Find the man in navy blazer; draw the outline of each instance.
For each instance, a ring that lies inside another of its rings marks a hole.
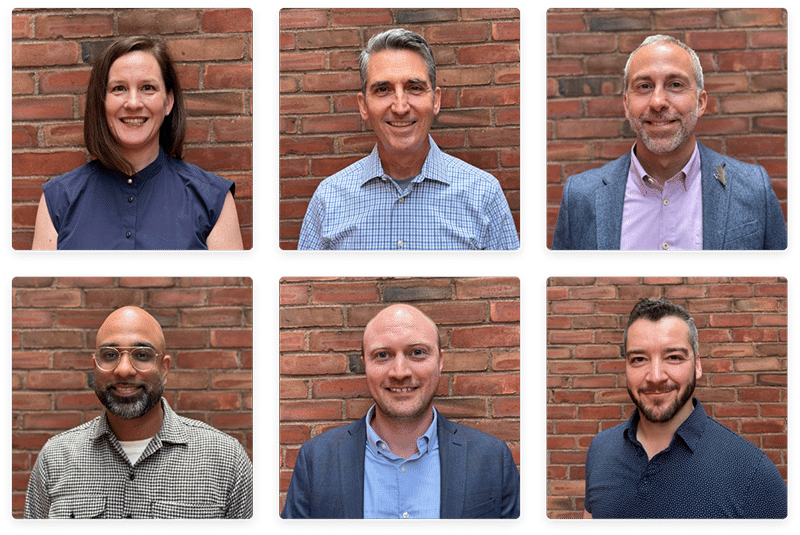
[[[375,403],[366,416],[350,424],[326,432],[313,438],[302,446],[297,458],[281,517],[286,518],[519,518],[519,473],[507,445],[495,437],[450,421],[434,410],[432,403],[442,370],[442,356],[437,326],[418,309],[407,305],[393,305],[383,310],[370,321],[364,332],[362,354],[368,387]],[[416,478],[410,488],[393,488],[395,481],[406,477]],[[414,472],[423,466],[423,473]]]
[[[681,181],[676,195],[695,196],[687,205],[696,209],[678,213],[677,231],[687,234],[684,239],[700,245],[706,250],[785,249],[787,245],[786,224],[768,175],[762,167],[741,162],[714,152],[696,141],[694,131],[697,120],[704,112],[707,100],[700,64],[695,52],[675,38],[658,35],[647,38],[630,56],[625,71],[623,100],[627,118],[638,137],[634,149],[622,157],[599,168],[570,177],[565,184],[553,241],[553,249],[605,250],[671,248],[670,240],[656,230],[670,225],[660,213],[660,202],[669,207],[670,195],[659,198],[669,182]],[[693,175],[695,150],[699,153],[699,188],[688,187]],[[648,196],[656,200],[649,208],[635,207],[626,203]],[[624,232],[631,232],[627,241],[623,239]],[[650,240],[640,237],[649,233]]]

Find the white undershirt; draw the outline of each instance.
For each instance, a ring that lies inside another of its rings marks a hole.
[[[119,442],[130,461],[131,465],[135,465],[135,464],[153,437],[141,440],[129,441],[119,441]]]

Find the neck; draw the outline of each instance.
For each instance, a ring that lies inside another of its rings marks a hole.
[[[376,406],[370,424],[375,431],[387,445],[392,453],[406,459],[418,451],[416,440],[424,434],[433,421],[433,407],[429,407],[421,417],[410,419],[400,419],[391,417],[385,414]]]
[[[152,163],[157,159],[159,153],[160,145],[156,144],[154,148],[149,148],[144,150],[128,151],[123,150],[118,146],[120,153],[133,168],[135,173],[137,173]]]
[[[396,180],[401,180],[414,177],[420,174],[426,158],[430,149],[430,145],[426,137],[425,146],[412,150],[399,151],[385,148],[380,144],[378,146],[379,155],[381,160],[381,164],[385,173]]]
[[[637,158],[647,174],[660,184],[663,188],[664,183],[675,175],[687,164],[693,153],[696,145],[695,136],[692,134],[687,141],[673,151],[668,153],[656,153],[649,151],[641,140],[637,140],[635,151]]]
[[[114,434],[119,441],[130,441],[147,439],[156,435],[161,428],[163,421],[163,409],[160,401],[147,413],[139,418],[131,419],[126,419],[120,418],[107,411],[106,414],[109,425]]]

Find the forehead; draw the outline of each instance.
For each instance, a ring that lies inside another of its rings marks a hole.
[[[693,65],[690,53],[674,43],[661,43],[649,44],[636,52],[631,59],[628,71],[629,79],[642,78],[654,78],[681,75],[693,81]]]
[[[135,76],[142,76],[162,78],[161,69],[155,56],[150,52],[136,50],[123,55],[116,59],[112,64],[109,70],[109,78],[134,75]]]
[[[397,309],[393,310],[385,310],[377,315],[367,326],[364,333],[364,347],[387,344],[407,343],[436,342],[437,332],[435,325],[418,311],[411,309]]]
[[[689,343],[689,326],[683,319],[673,316],[668,316],[655,321],[643,318],[638,319],[631,324],[628,330],[626,345],[626,351],[638,350],[657,351],[667,348],[683,347],[691,352],[691,347]]]
[[[99,346],[105,344],[111,345],[128,346],[138,345],[143,342],[147,342],[155,347],[163,350],[164,343],[161,329],[157,322],[150,316],[132,311],[113,314],[107,318],[98,331],[96,344]]]
[[[420,53],[412,50],[390,50],[378,51],[370,56],[367,69],[367,85],[380,81],[404,81],[411,78],[420,79],[430,82],[430,80],[424,58]]]

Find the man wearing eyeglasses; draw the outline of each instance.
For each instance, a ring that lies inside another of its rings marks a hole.
[[[201,422],[177,416],[162,397],[171,362],[160,325],[150,314],[137,307],[123,307],[110,314],[97,333],[97,349],[93,355],[95,392],[105,409],[99,417],[50,439],[39,454],[30,478],[26,497],[25,518],[252,518],[252,465],[240,443],[231,437]]]

